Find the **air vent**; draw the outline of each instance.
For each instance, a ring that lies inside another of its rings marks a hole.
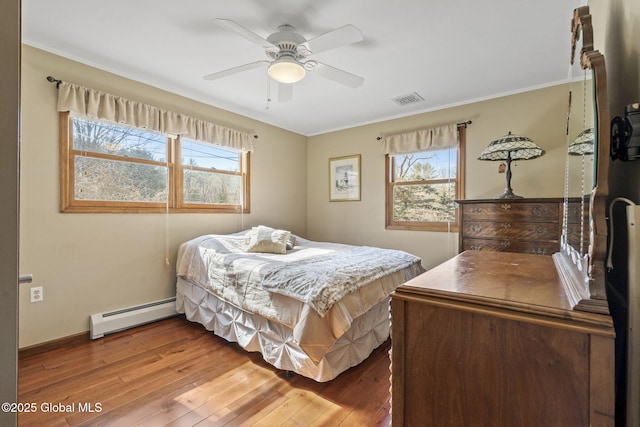
[[[409,94],[397,97],[392,99],[394,102],[401,106],[403,106],[407,105],[424,101],[425,99],[420,95],[416,92],[414,92]]]

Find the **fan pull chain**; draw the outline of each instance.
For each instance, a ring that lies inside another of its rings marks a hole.
[[[266,110],[269,110],[270,108],[271,101],[270,90],[270,79],[268,75],[268,74],[266,75],[267,79],[267,91],[266,106]]]

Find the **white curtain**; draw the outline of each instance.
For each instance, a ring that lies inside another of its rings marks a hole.
[[[405,154],[429,150],[436,150],[450,148],[458,146],[459,142],[458,138],[457,123],[444,126],[384,136],[382,137],[383,149],[385,154]]]
[[[171,111],[165,110],[137,102],[70,83],[60,82],[57,107],[58,111],[66,111],[89,118],[103,120],[157,132],[170,136],[180,135],[193,140],[236,149],[243,151],[253,151],[253,138],[250,134]]]

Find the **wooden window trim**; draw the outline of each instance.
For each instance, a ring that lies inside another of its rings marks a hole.
[[[439,179],[419,181],[404,181],[400,183],[396,183],[393,176],[394,164],[394,160],[393,156],[386,154],[385,159],[385,228],[391,230],[429,231],[444,232],[457,232],[459,228],[459,209],[455,207],[455,221],[450,223],[442,222],[395,221],[393,218],[393,194],[395,186],[400,185],[409,185],[447,183],[451,181],[448,179]],[[465,163],[466,131],[466,125],[462,125],[457,127],[459,138],[459,145],[457,151],[457,163],[456,168],[457,172],[456,183],[456,200],[463,199],[465,193],[464,189],[465,175],[464,167]]]
[[[243,184],[243,207],[238,205],[211,205],[182,203],[183,179],[183,173],[184,169],[198,170],[197,166],[184,168],[179,160],[180,146],[180,137],[167,144],[167,162],[160,162],[151,160],[131,158],[126,161],[137,163],[167,167],[168,179],[168,202],[124,202],[75,200],[74,156],[80,153],[86,157],[116,160],[121,161],[122,157],[105,154],[97,154],[73,149],[73,116],[68,112],[59,112],[59,163],[60,213],[67,213],[237,213],[250,213],[250,152],[241,152],[241,159],[242,165],[240,174]],[[238,174],[224,171],[217,171],[221,173]]]

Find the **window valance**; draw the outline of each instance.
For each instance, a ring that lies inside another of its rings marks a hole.
[[[457,124],[451,124],[443,126],[384,136],[382,138],[383,149],[385,154],[404,154],[422,151],[443,149],[459,146]]]
[[[57,107],[58,111],[68,111],[72,113],[90,118],[108,121],[157,132],[171,136],[180,135],[198,141],[245,151],[253,151],[253,138],[250,134],[171,111],[166,110],[66,82],[58,82],[58,100]]]

